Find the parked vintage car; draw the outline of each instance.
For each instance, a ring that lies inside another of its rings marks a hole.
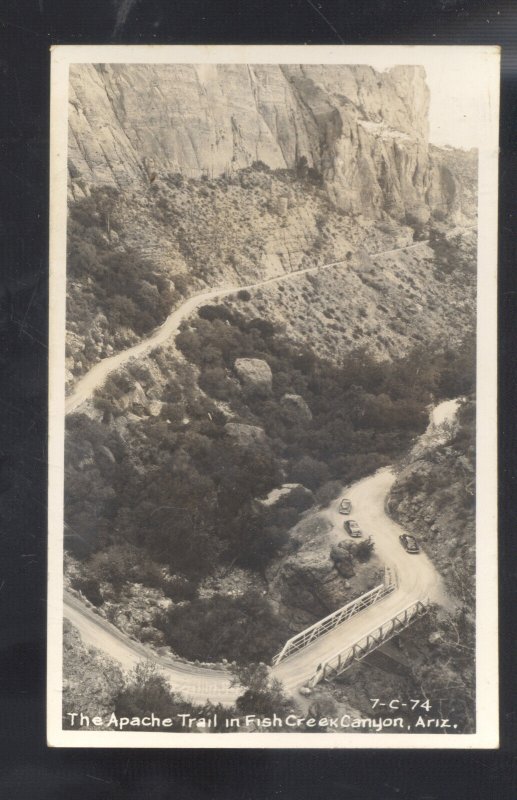
[[[353,520],[348,520],[344,522],[344,527],[351,537],[355,538],[359,538],[363,535],[361,530],[357,522]]]
[[[405,550],[409,553],[417,553],[421,550],[414,536],[408,534],[404,534],[399,537],[400,541]]]
[[[351,513],[352,508],[352,504],[350,500],[346,498],[344,498],[340,501],[339,508],[339,512],[340,514],[344,514],[346,515]]]

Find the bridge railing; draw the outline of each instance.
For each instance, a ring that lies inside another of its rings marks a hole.
[[[322,680],[335,677],[350,667],[354,661],[360,660],[405,629],[417,619],[428,612],[427,602],[417,601],[402,610],[385,622],[372,630],[362,637],[358,641],[319,666],[307,685],[313,687]]]
[[[366,608],[372,605],[396,589],[396,582],[391,571],[388,567],[385,571],[385,578],[383,582],[369,591],[292,637],[285,644],[281,651],[274,656],[272,662],[274,666],[295,653],[307,646],[315,640]]]

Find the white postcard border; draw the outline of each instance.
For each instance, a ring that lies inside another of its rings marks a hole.
[[[497,482],[497,221],[498,174],[499,48],[483,46],[304,46],[254,46],[60,45],[52,48],[51,94],[50,227],[49,418],[49,522],[47,702],[47,743],[54,747],[275,748],[314,748],[387,749],[412,748],[455,749],[494,748],[498,746],[498,699]],[[480,92],[486,92],[486,114],[482,115],[479,159],[477,353],[477,471],[476,548],[477,570],[476,659],[476,733],[470,734],[350,734],[276,733],[194,734],[155,732],[66,731],[62,729],[63,520],[65,385],[66,234],[67,213],[68,72],[70,63],[263,63],[366,64],[373,66],[391,56],[400,64],[422,64],[426,60],[459,57],[462,51],[474,55],[479,64],[479,73],[471,78],[480,81]]]

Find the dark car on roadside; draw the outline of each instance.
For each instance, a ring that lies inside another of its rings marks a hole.
[[[352,505],[351,501],[347,498],[343,498],[340,502],[339,507],[339,513],[345,515],[350,514],[352,509]]]
[[[406,552],[411,553],[420,553],[420,548],[417,541],[414,536],[408,534],[404,534],[399,537],[399,539]]]
[[[355,538],[359,538],[363,535],[361,530],[358,524],[355,520],[346,520],[344,523],[344,527],[351,537]]]

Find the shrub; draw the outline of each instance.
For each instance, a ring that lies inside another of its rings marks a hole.
[[[161,717],[173,717],[175,712],[184,711],[184,701],[172,692],[168,681],[151,662],[140,662],[132,671],[126,684],[117,694],[114,701],[114,710],[118,717],[143,717],[152,713]]]
[[[329,470],[326,464],[309,456],[302,456],[292,467],[290,473],[291,480],[299,483],[313,490],[315,490],[329,479]]]
[[[371,536],[369,536],[368,539],[363,540],[360,542],[354,543],[353,556],[359,561],[363,563],[369,561],[373,553],[374,549],[374,542]]]
[[[256,171],[269,173],[271,170],[269,166],[262,161],[260,160],[255,160],[254,162],[253,160],[251,167]]]
[[[200,376],[199,383],[200,387],[212,397],[222,400],[227,400],[231,393],[231,385],[228,380],[225,369],[218,366],[204,369]]]
[[[330,504],[341,493],[342,485],[340,482],[332,480],[325,483],[316,490],[316,498],[320,505],[324,507]]]
[[[234,671],[238,684],[245,688],[245,692],[236,700],[236,709],[240,714],[281,715],[293,710],[292,705],[292,700],[285,695],[279,682],[275,679],[270,680],[268,669],[265,664],[253,664],[248,666],[236,667]]]
[[[164,623],[164,630],[170,646],[179,654],[191,660],[216,661],[225,658],[245,664],[252,662],[269,661],[279,647],[289,635],[285,624],[275,613],[267,600],[256,593],[249,593],[236,598],[218,595],[209,598],[196,600],[187,605],[177,607],[169,612]]]

